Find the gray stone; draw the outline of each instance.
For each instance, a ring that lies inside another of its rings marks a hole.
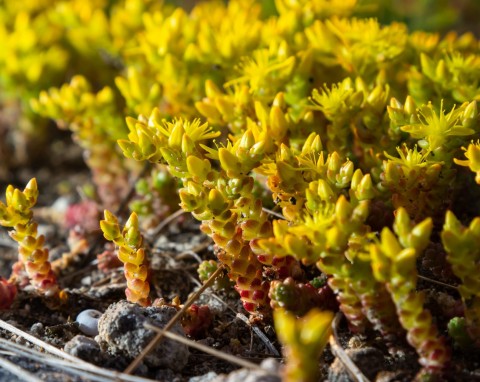
[[[92,338],[81,335],[77,335],[64,345],[64,351],[72,355],[89,362],[96,363],[100,360],[101,356],[101,352],[99,344]]]
[[[207,288],[199,297],[196,302],[197,305],[207,305],[213,315],[220,315],[224,313],[228,309],[228,305],[224,303],[213,295],[215,293],[211,288]]]
[[[9,371],[2,369],[4,368],[0,368],[0,381],[18,382],[22,382],[22,380],[13,374],[12,375]]]
[[[145,308],[126,301],[120,301],[109,306],[106,312],[99,318],[99,334],[96,338],[102,348],[107,350],[114,355],[123,355],[133,359],[140,354],[157,333],[145,328],[144,323],[149,323],[158,327],[163,328],[177,312],[175,308],[167,306]],[[163,339],[143,360],[146,365],[152,367],[164,367],[179,371],[187,364],[189,352],[187,346],[169,339]],[[177,322],[170,331],[183,336],[185,336],[181,325]]]
[[[42,323],[38,322],[31,326],[30,331],[31,333],[37,336],[42,336],[44,333],[44,326]]]
[[[214,382],[215,380],[218,376],[218,374],[212,371],[203,375],[190,378],[188,382]]]
[[[182,380],[181,376],[176,374],[175,372],[170,369],[161,369],[156,372],[155,376],[155,380],[160,381],[179,382],[183,381]]]
[[[347,349],[346,353],[352,361],[362,372],[369,380],[374,380],[378,372],[385,369],[383,353],[378,349],[371,347],[365,347],[361,348]],[[328,379],[329,382],[349,382],[354,381],[343,364],[337,357],[329,368]]]
[[[220,376],[213,380],[213,382],[281,382],[281,365],[274,359],[271,358],[263,360],[260,366],[266,371],[271,373],[267,373],[259,370],[254,370],[242,368],[231,373],[226,376]]]

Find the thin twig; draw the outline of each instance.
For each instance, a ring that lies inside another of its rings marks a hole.
[[[338,339],[338,335],[337,328],[339,324],[342,317],[342,315],[339,311],[332,322],[332,329],[333,333],[330,337],[329,341],[332,351],[337,358],[342,362],[350,376],[354,379],[355,382],[370,382],[369,380],[355,364],[347,354],[340,344]]]
[[[246,316],[241,313],[237,313],[236,317],[240,319],[253,329],[253,330],[257,335],[264,343],[271,354],[277,357],[281,356],[280,355],[280,354],[263,332],[255,325],[251,324]]]
[[[192,251],[188,250],[190,251],[185,251],[175,256],[175,260],[181,260],[190,257],[194,259],[199,263],[200,263],[203,261],[202,259],[196,252]]]
[[[207,237],[207,240],[205,240],[196,245],[189,249],[189,251],[198,252],[202,251],[202,250],[206,249],[213,243],[212,239]]]
[[[21,368],[15,364],[1,357],[0,358],[0,368],[2,368],[8,371],[12,374],[23,379],[26,382],[42,382],[41,380],[22,368]]]
[[[196,342],[189,339],[155,326],[148,323],[144,323],[144,327],[162,334],[162,335],[175,341],[179,342],[188,346],[204,352],[213,356],[219,358],[236,365],[253,370],[259,371],[263,372],[267,374],[278,376],[278,373],[270,371],[264,369],[260,366],[243,358],[237,357],[230,354],[224,353],[205,345]]]
[[[49,357],[40,353],[33,352],[29,349],[24,347],[23,349],[15,349],[16,357],[23,357],[40,363],[44,365],[52,366],[56,369],[59,369],[69,374],[71,374],[86,378],[91,381],[102,382],[110,382],[115,381],[115,379],[100,376],[90,373],[87,371],[83,370],[83,366],[76,365],[68,361],[62,360],[55,357]],[[74,367],[82,367],[82,369],[78,370]],[[3,341],[0,341],[0,349],[2,346]],[[38,378],[33,381],[40,381]]]
[[[184,313],[198,298],[214,281],[217,277],[223,270],[224,266],[220,264],[216,271],[212,274],[202,287],[197,290],[187,301],[183,306],[165,326],[163,329],[167,331],[172,328],[177,321],[181,318]],[[140,363],[153,349],[160,342],[163,337],[163,333],[161,332],[156,335],[142,351],[131,363],[123,372],[127,374],[131,374],[137,368]]]
[[[264,207],[263,206],[262,210],[267,213],[280,219],[285,220],[287,219],[283,216],[283,215],[272,210],[268,209]]]
[[[39,339],[27,333],[0,319],[0,328],[1,328],[19,336],[53,354],[65,359],[69,360],[73,362],[77,362],[79,361],[84,362],[77,358]]]
[[[72,362],[68,360],[60,359],[55,356],[37,351],[22,345],[10,342],[4,339],[0,339],[0,348],[8,349],[9,353],[14,352],[16,356],[20,356],[42,363],[47,364],[55,368],[63,370],[72,374],[100,382],[116,382],[120,381],[127,382],[152,382],[152,380],[142,377],[128,375],[112,370],[104,369],[76,358],[76,362]]]
[[[159,224],[152,230],[145,235],[148,240],[150,241],[154,239],[163,229],[173,221],[180,216],[186,212],[182,209],[179,209],[167,217]]]
[[[433,279],[420,275],[418,275],[418,278],[428,282],[434,283],[451,289],[458,291],[458,288],[454,286],[437,280]]]
[[[91,364],[69,354],[19,329],[0,319],[0,328],[4,329],[25,339],[35,345],[36,345],[50,353],[65,360],[70,361],[69,364],[72,365],[82,370],[90,370],[100,375],[110,377],[113,379],[118,379],[122,381],[136,382],[143,381],[150,381],[146,379],[133,376],[112,370],[103,369],[97,366]],[[6,343],[11,347],[20,346],[0,338],[0,343]],[[25,348],[25,351],[31,351],[32,349]],[[57,363],[62,360],[56,359]]]

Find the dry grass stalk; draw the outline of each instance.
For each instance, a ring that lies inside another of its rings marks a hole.
[[[43,353],[27,347],[0,338],[0,347],[6,350],[41,363],[47,364],[55,368],[61,369],[77,375],[81,375],[92,380],[103,382],[152,382],[152,380],[140,377],[130,375],[96,366],[71,355],[1,320],[0,321],[0,328],[8,331],[26,340],[49,353]]]
[[[153,325],[147,323],[144,324],[145,328],[156,331],[157,333],[161,333],[163,336],[204,352],[213,356],[224,360],[231,363],[245,368],[262,372],[268,374],[278,376],[278,374],[264,369],[260,366],[254,363],[242,358],[216,350],[208,346],[201,344],[189,339],[176,334],[157,327]]]
[[[2,368],[8,371],[12,374],[23,379],[26,382],[41,382],[41,380],[30,373],[24,369],[11,362],[4,358],[0,357],[0,368]]]
[[[350,376],[352,377],[355,382],[371,382],[361,371],[355,364],[348,355],[339,343],[337,329],[339,324],[342,317],[342,313],[338,312],[332,322],[333,333],[330,337],[329,341],[331,348],[332,352],[342,363],[345,367]]]

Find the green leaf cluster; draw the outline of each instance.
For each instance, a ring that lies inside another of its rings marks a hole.
[[[124,272],[127,282],[127,288],[125,291],[127,300],[145,306],[151,305],[149,296],[150,290],[150,286],[147,279],[148,275],[148,270],[145,250],[143,247],[143,238],[140,231],[138,217],[133,211],[123,228],[120,227],[117,217],[106,209],[104,213],[105,219],[100,222],[100,227],[106,239],[114,243],[118,248],[118,258],[124,265]]]

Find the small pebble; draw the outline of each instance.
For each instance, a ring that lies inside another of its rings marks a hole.
[[[89,362],[97,363],[100,358],[101,351],[99,346],[97,342],[92,338],[80,335],[77,335],[64,345],[64,350],[65,352],[72,355]]]
[[[100,317],[102,313],[96,310],[92,309],[88,309],[83,311],[78,315],[76,320],[79,325],[79,330],[83,333],[89,336],[95,336],[99,334],[98,327],[98,322]]]
[[[38,322],[34,324],[33,324],[30,329],[30,332],[35,335],[39,336],[43,334],[44,330],[44,326],[42,323]]]
[[[274,373],[278,373],[278,376],[272,374],[268,374],[264,372],[257,370],[252,370],[243,368],[235,371],[227,375],[220,375],[211,382],[281,382],[281,374],[282,370],[281,365],[274,359],[268,358],[261,362],[261,367],[267,371]]]
[[[218,376],[218,374],[212,371],[200,376],[193,377],[188,380],[188,382],[214,382],[215,378],[216,380]]]

